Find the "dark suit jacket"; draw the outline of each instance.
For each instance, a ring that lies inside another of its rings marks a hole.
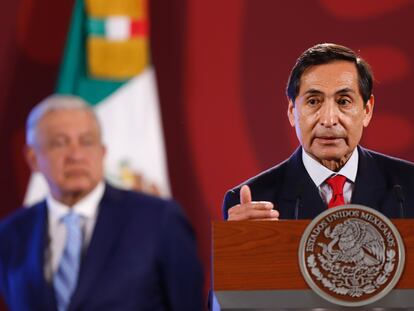
[[[196,248],[192,230],[176,203],[133,192],[115,189],[107,185],[99,207],[99,214],[90,244],[82,260],[78,284],[70,306],[70,310],[184,310],[193,311],[202,309],[202,292],[203,282],[202,271],[196,253]],[[11,310],[57,310],[52,285],[47,283],[44,277],[44,255],[48,240],[47,225],[47,209],[45,201],[32,207],[20,210],[0,224],[0,289],[8,305]]]
[[[414,218],[414,164],[406,161],[389,157],[358,146],[359,158],[357,175],[351,201],[352,204],[359,204],[371,207],[391,218],[398,218],[400,214],[400,202],[404,200],[403,206],[406,217]],[[312,219],[327,208],[321,197],[317,188],[304,167],[302,160],[302,148],[298,148],[289,159],[274,167],[242,183],[250,186],[252,193],[252,200],[257,201],[271,201],[280,213],[280,219],[293,219],[297,208],[298,218],[305,219]],[[229,208],[240,203],[239,196],[241,184],[226,193],[223,205],[223,216],[227,220]],[[398,195],[396,189],[397,184],[402,188],[402,195]]]

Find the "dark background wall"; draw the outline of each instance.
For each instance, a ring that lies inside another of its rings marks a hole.
[[[374,91],[376,102],[373,121],[364,135],[363,146],[414,161],[413,105],[411,101],[411,89],[414,84],[413,65],[414,46],[410,31],[414,25],[414,2],[407,0],[368,0],[362,1],[296,0],[286,1],[260,0],[193,1],[189,0],[150,0],[151,20],[152,57],[157,73],[172,189],[175,198],[183,204],[189,217],[193,223],[199,240],[200,250],[208,276],[210,259],[210,222],[221,218],[220,205],[226,189],[286,158],[298,144],[286,117],[287,104],[284,93],[287,76],[297,57],[305,49],[319,42],[334,42],[346,45],[360,52],[372,65],[376,79]],[[24,194],[29,173],[22,156],[25,117],[32,106],[54,90],[60,61],[70,18],[73,0],[17,0],[2,2],[0,36],[0,193],[2,200],[0,218],[19,207]]]

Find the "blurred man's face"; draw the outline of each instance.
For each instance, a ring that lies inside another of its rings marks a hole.
[[[94,117],[88,111],[79,109],[65,109],[48,112],[40,121],[38,125],[35,146],[30,147],[28,151],[28,160],[30,165],[33,170],[41,172],[46,178],[54,198],[68,204],[74,203],[89,193],[103,178],[103,158],[105,153],[105,149],[101,141],[100,131],[97,123]]]
[[[333,170],[337,170],[344,165],[361,139],[363,128],[368,125],[372,116],[374,101],[372,96],[364,108],[363,100],[359,90],[357,69],[353,63],[345,61],[337,61],[332,63],[314,66],[307,69],[301,77],[299,93],[294,103],[289,100],[288,113],[290,124],[295,127],[298,138],[304,150],[323,165]]]

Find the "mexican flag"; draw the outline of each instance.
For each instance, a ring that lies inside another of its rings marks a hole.
[[[93,106],[100,120],[103,130],[103,141],[107,148],[105,164],[106,179],[113,184],[126,188],[133,188],[144,185],[144,190],[157,191],[163,196],[169,196],[170,192],[160,110],[157,94],[155,73],[150,63],[148,17],[147,0],[76,0],[57,86],[56,93],[73,94],[81,97]],[[49,189],[42,175],[35,173],[31,177],[25,199],[25,204],[31,204],[43,198]]]

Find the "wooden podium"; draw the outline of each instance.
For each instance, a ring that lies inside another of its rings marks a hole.
[[[213,293],[212,298],[212,311],[235,310],[355,310],[414,310],[414,220],[393,220],[394,225],[398,228],[404,242],[406,257],[405,267],[402,276],[394,289],[383,298],[367,306],[355,308],[337,306],[321,298],[311,290],[304,280],[300,271],[298,260],[298,249],[302,234],[310,220],[283,220],[279,221],[251,221],[229,222],[221,221],[213,223],[212,234],[213,259],[212,280]]]

